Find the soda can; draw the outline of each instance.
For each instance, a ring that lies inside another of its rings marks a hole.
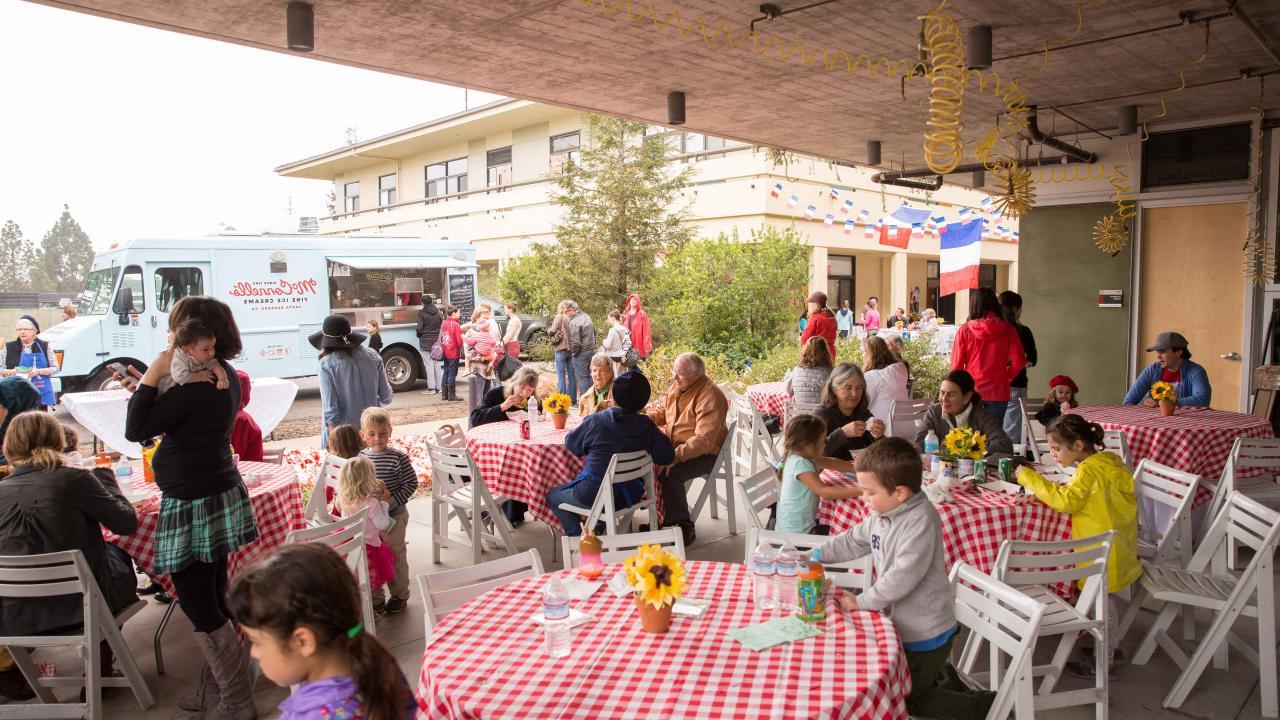
[[[987,482],[987,463],[985,459],[979,459],[974,461],[974,475],[976,483],[981,484]]]
[[[1005,482],[1012,482],[1013,463],[1011,458],[1001,458],[998,464],[1000,479]]]

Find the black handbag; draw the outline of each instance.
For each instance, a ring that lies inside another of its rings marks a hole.
[[[509,379],[522,367],[522,363],[510,354],[504,354],[495,364],[494,371],[500,381],[505,381]]]

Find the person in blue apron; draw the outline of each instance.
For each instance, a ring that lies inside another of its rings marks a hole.
[[[46,343],[38,339],[40,328],[35,318],[29,315],[23,315],[17,319],[15,329],[18,337],[5,345],[5,364],[0,376],[7,377],[20,375],[29,379],[39,392],[41,397],[40,404],[47,408],[54,406],[57,402],[52,379],[58,370],[57,364],[53,362]]]

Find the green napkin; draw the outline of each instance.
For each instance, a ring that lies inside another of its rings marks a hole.
[[[794,616],[787,616],[729,631],[727,635],[755,652],[786,643],[821,635],[822,631],[811,624],[805,622]]]

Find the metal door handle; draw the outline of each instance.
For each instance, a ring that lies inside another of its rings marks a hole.
[[[152,328],[156,328],[157,326],[157,318],[153,315],[150,320]]]
[[[1225,354],[1221,354],[1220,357],[1221,359],[1237,361],[1241,360],[1241,355],[1237,352],[1230,352]]]

